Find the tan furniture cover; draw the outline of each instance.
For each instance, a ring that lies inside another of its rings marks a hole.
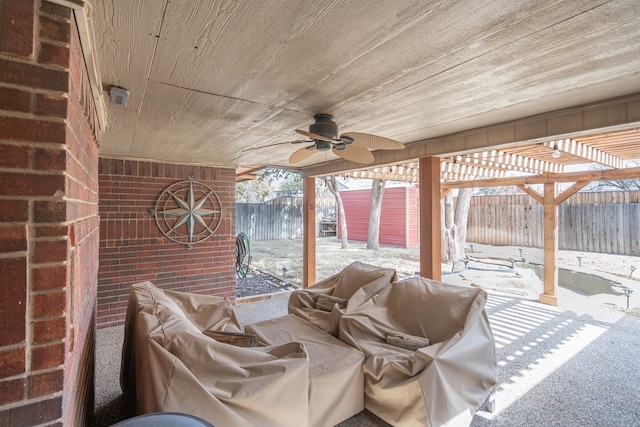
[[[288,304],[288,312],[301,318],[329,333],[337,337],[340,317],[344,314],[352,311],[397,279],[397,274],[394,269],[384,268],[363,263],[356,261],[344,268],[341,272],[311,286],[305,289],[292,292]],[[332,311],[320,310],[316,308],[316,302],[320,294],[329,295],[348,300],[346,308],[342,310],[336,306]]]
[[[309,364],[304,344],[280,341],[276,346],[244,348],[218,342],[202,333],[207,330],[241,332],[240,326],[229,302],[223,298],[160,290],[148,281],[132,286],[126,320],[121,373],[121,387],[127,399],[134,399],[138,413],[161,412],[180,412],[199,416],[218,427],[259,426],[287,426],[296,427],[309,425],[308,393],[309,387]]]
[[[309,357],[309,405],[311,425],[315,427],[326,427],[333,426],[364,410],[364,382],[362,366],[365,357],[361,352],[294,315],[289,315],[244,327],[247,332],[256,333],[260,342],[269,345],[276,345],[292,341],[302,341]]]
[[[487,296],[483,290],[449,285],[422,278],[412,278],[407,280],[393,283],[374,298],[362,305],[358,311],[344,315],[340,323],[340,337],[343,341],[359,348],[365,353],[365,407],[388,423],[398,426],[457,426],[469,424],[478,408],[482,405],[496,382],[497,374],[497,363],[494,338],[484,308]],[[428,338],[432,345],[413,351],[386,344],[387,334],[395,332]]]

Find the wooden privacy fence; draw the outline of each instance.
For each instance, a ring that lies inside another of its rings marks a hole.
[[[558,247],[562,250],[569,250],[628,255],[640,255],[640,192],[634,191],[619,192],[591,192],[577,193],[558,206]],[[504,195],[500,196],[472,196],[469,212],[467,235],[467,242],[474,243],[530,247],[543,247],[543,206],[526,195]]]
[[[261,203],[236,203],[236,233],[245,232],[250,240],[268,240],[301,239],[303,223],[302,218],[302,197],[283,196]],[[335,199],[316,199],[316,218],[319,222],[323,218],[336,218]]]
[[[559,249],[640,256],[640,192],[636,191],[620,192],[578,192],[558,207],[558,233]],[[500,245],[543,248],[543,206],[526,195],[503,195],[499,196],[474,196],[471,200],[468,223],[467,242]],[[236,233],[245,232],[251,240],[302,239],[302,197],[279,197],[263,203],[236,203]],[[331,199],[316,199],[316,217],[319,222],[323,218],[336,218],[335,200]]]

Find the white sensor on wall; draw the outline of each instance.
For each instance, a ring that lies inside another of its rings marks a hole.
[[[110,101],[109,99],[110,104],[122,108],[126,108],[128,103],[129,91],[126,89],[121,87],[111,86],[109,91],[110,97]]]

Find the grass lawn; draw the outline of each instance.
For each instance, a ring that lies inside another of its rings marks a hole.
[[[395,268],[400,276],[407,276],[414,275],[419,269],[419,248],[408,248],[383,246],[378,250],[366,250],[366,243],[350,242],[348,249],[341,249],[341,243],[334,237],[317,237],[317,268],[316,272],[317,282],[339,272],[350,263],[358,261],[383,267]],[[303,249],[302,240],[275,240],[271,241],[251,241],[252,266],[280,277],[283,277],[283,266],[287,269],[286,276],[287,280],[300,284],[302,283],[302,259]]]

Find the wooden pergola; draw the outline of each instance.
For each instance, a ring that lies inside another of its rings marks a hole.
[[[464,136],[472,141],[479,136],[487,141],[484,148],[453,151],[440,148],[440,155],[430,155],[395,163],[380,164],[364,169],[353,168],[339,173],[333,166],[311,168],[306,171],[304,205],[304,227],[303,280],[305,286],[315,283],[315,221],[314,198],[309,196],[315,194],[314,177],[332,174],[357,178],[382,179],[418,183],[420,191],[420,276],[441,280],[441,268],[440,199],[452,189],[470,187],[516,186],[544,206],[544,265],[543,290],[539,298],[541,303],[557,306],[558,271],[557,267],[558,243],[558,206],[589,183],[596,180],[619,180],[640,178],[640,167],[625,167],[627,161],[640,158],[640,126],[590,133],[581,131],[567,137],[491,146],[490,132],[505,140],[499,129],[482,129]],[[571,167],[595,163],[606,169],[567,172]],[[575,183],[562,192],[558,192],[558,183]],[[439,143],[460,140],[459,134],[438,141]],[[542,183],[544,192],[539,193],[529,186]],[[510,132],[508,123],[503,130]]]

